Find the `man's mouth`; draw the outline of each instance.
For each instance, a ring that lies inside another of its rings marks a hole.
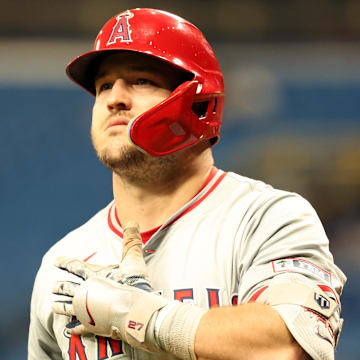
[[[107,126],[107,129],[111,127],[118,126],[122,126],[120,125],[127,126],[129,122],[129,120],[125,118],[115,118],[111,120],[110,120]]]

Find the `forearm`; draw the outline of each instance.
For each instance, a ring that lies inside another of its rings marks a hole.
[[[310,359],[293,338],[279,314],[269,306],[257,303],[252,303],[233,307],[214,308],[205,313],[200,322],[195,337],[195,350],[198,360],[209,359],[225,359],[230,360],[234,359],[239,360],[244,359],[249,360],[254,359],[258,360],[267,359],[287,360]]]

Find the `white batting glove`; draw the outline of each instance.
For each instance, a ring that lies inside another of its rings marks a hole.
[[[83,281],[95,277],[107,278],[115,281],[119,283],[137,287],[147,291],[152,291],[148,278],[147,268],[142,253],[142,241],[139,227],[136,222],[128,222],[124,228],[123,245],[123,251],[121,265],[111,265],[105,267],[89,263],[70,257],[59,257],[55,262],[55,266],[67,271],[79,277],[79,282],[65,281],[58,281],[53,286],[53,293],[69,297],[65,301],[59,300],[54,302],[52,306],[54,312],[60,314],[70,316],[75,316],[72,299]],[[89,333],[89,331],[81,325],[79,321],[75,319],[67,327],[72,333],[81,334]]]
[[[167,351],[182,359],[196,359],[194,351],[194,342],[195,334],[199,321],[205,310],[191,305],[181,303],[177,301],[170,301],[161,296],[151,292],[151,288],[147,278],[147,273],[142,251],[141,237],[138,226],[133,223],[124,228],[124,252],[123,259],[119,267],[94,268],[93,266],[74,259],[62,258],[57,261],[57,266],[85,279],[81,285],[69,281],[56,283],[53,293],[69,296],[69,301],[65,302],[55,301],[52,307],[55,313],[74,316],[80,321],[71,323],[67,326],[69,333],[80,334],[93,333],[97,335],[124,340],[132,346],[153,352],[162,351]]]

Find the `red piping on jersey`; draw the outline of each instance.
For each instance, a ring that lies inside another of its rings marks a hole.
[[[123,237],[121,232],[116,229],[113,224],[111,220],[111,211],[115,203],[113,203],[110,208],[108,212],[108,225],[113,232],[122,238]]]
[[[223,179],[226,175],[228,173],[224,172],[216,181],[209,190],[205,193],[203,197],[202,197],[198,200],[192,205],[188,208],[182,213],[174,219],[169,223],[165,226],[167,227],[174,223],[176,221],[181,217],[188,213],[196,207],[213,191]]]
[[[165,228],[169,226],[196,207],[216,188],[226,175],[228,173],[224,172],[204,195],[188,208],[169,223],[167,224]],[[213,166],[206,180],[202,186],[194,196],[193,198],[197,196],[209,183],[213,178],[219,170],[214,166]],[[113,203],[110,208],[108,212],[108,224],[111,230],[122,239],[123,234],[116,228],[112,222],[111,217],[111,212],[116,203]],[[144,244],[161,226],[157,227],[157,228],[141,233],[143,240]],[[119,226],[122,226],[118,218],[117,213],[115,207],[115,219]]]
[[[260,289],[250,298],[249,303],[255,302],[260,295],[269,287],[267,286],[264,287]]]
[[[207,178],[202,186],[193,197],[193,198],[195,197],[206,187],[216,174],[218,170],[215,166],[212,166],[212,167],[209,174]]]
[[[147,244],[146,243],[151,237],[161,226],[159,226],[155,228],[141,233],[142,240],[143,244]],[[119,226],[121,226],[121,223],[118,217],[117,213],[117,209],[115,208],[114,210],[115,214],[115,218]],[[122,238],[122,233],[121,236]]]
[[[90,255],[83,260],[85,262],[86,262],[92,257],[96,254],[96,251]]]
[[[115,210],[115,219],[119,226],[121,226],[121,223],[118,217],[116,207]]]

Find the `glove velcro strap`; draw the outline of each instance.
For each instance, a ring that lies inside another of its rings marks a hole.
[[[149,350],[144,344],[145,340],[145,335],[148,324],[152,315],[157,311],[161,309],[167,305],[169,301],[161,296],[154,293],[144,292],[136,292],[132,293],[133,301],[127,320],[126,329],[126,341],[132,346],[136,347],[140,347],[144,349]]]
[[[170,301],[160,296],[152,293],[129,286],[120,284],[112,280],[101,277],[94,277],[85,281],[80,287],[73,299],[73,305],[75,313],[78,319],[88,331],[102,336],[125,340],[131,345],[147,350],[149,349],[144,344],[146,328],[151,317],[158,310],[164,307]]]
[[[194,350],[195,335],[201,318],[207,310],[200,308],[196,306],[175,301],[160,310],[158,317],[162,320],[161,323],[156,322],[156,329],[155,333],[157,337],[157,341],[162,349],[173,354],[180,359],[189,360],[196,360],[196,356]],[[162,318],[162,312],[166,315]]]
[[[286,284],[273,284],[261,294],[257,300],[257,302],[264,303],[271,305],[290,304],[303,306],[317,312],[327,318],[330,318],[333,313],[338,309],[339,305],[324,292],[319,288],[316,289],[299,283],[288,283]]]

